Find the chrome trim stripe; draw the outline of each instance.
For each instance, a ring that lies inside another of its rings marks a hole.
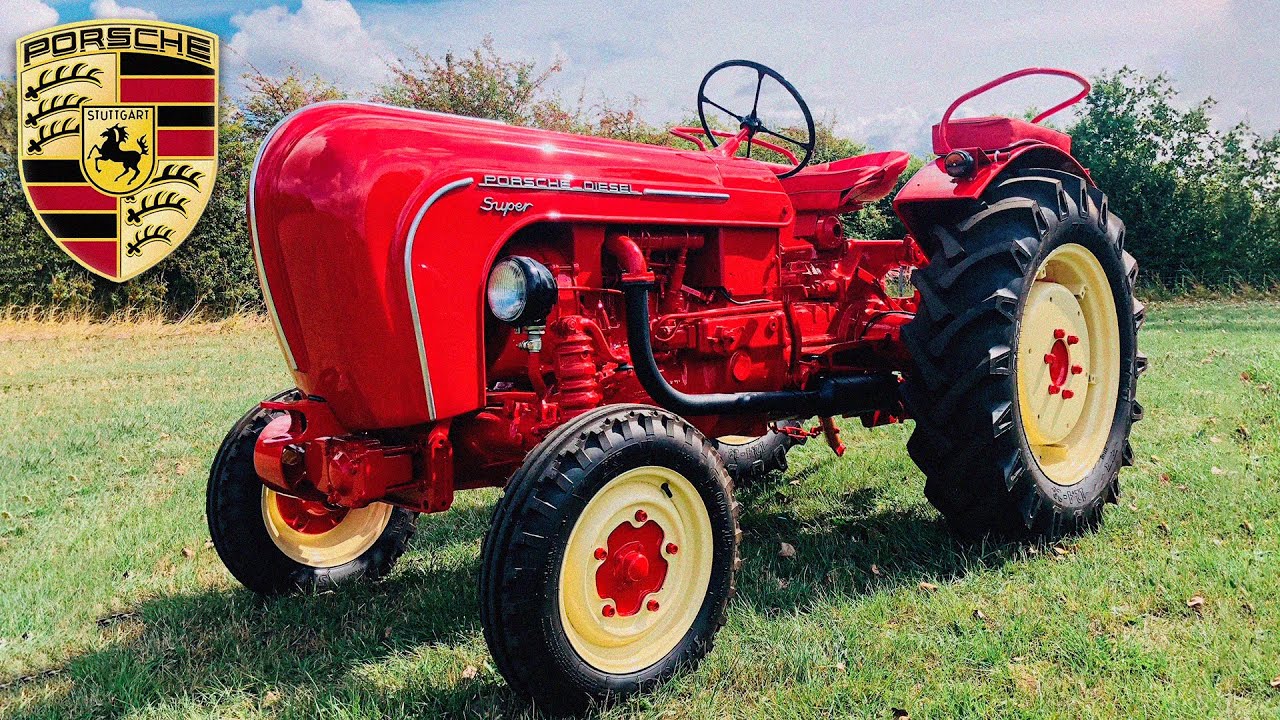
[[[649,196],[671,197],[682,198],[703,199],[725,201],[731,197],[728,193],[722,193],[687,191],[647,188],[643,190],[643,194]]]
[[[285,355],[289,368],[296,371],[298,366],[284,333],[265,272],[257,226],[256,209],[256,186],[259,166],[267,148],[280,130],[302,110],[296,110],[284,118],[272,128],[260,146],[251,169],[248,187],[248,210],[250,231],[256,266],[264,301],[276,332],[278,341]]]
[[[291,112],[283,118],[270,130],[260,146],[251,169],[248,188],[248,209],[250,232],[257,272],[267,309],[286,359],[291,370],[298,370],[298,366],[284,333],[269,285],[266,279],[257,227],[255,194],[258,169],[266,149],[281,129],[303,111],[319,106],[334,105],[357,105],[381,108],[392,108],[429,116],[448,118],[459,118],[463,116],[411,108],[402,108],[364,101],[342,100],[332,100],[312,104]],[[500,125],[506,125],[502,121],[479,118],[467,118]],[[425,376],[425,360],[423,364]],[[419,338],[420,349],[422,344]]]
[[[427,198],[418,211],[408,231],[405,244],[404,267],[408,299],[421,369],[428,412],[428,420],[435,420],[436,413],[418,308],[412,270],[412,253],[414,241],[421,221],[430,207],[444,195],[456,189],[468,186],[474,182],[474,178],[463,178],[444,185]]]

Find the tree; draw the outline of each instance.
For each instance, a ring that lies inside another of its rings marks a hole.
[[[348,95],[336,86],[316,75],[305,75],[297,66],[291,65],[282,77],[269,76],[255,67],[243,76],[248,92],[242,112],[245,131],[252,137],[261,138],[283,118],[304,106],[320,102],[345,99]],[[224,109],[239,112],[234,105],[226,105]]]
[[[478,47],[463,56],[448,51],[441,60],[417,50],[392,65],[393,80],[378,91],[375,100],[394,105],[496,120],[518,125],[533,125],[538,118],[558,115],[560,108],[546,106],[551,99],[546,96],[544,87],[550,78],[563,68],[559,61],[539,70],[535,61],[503,59],[496,51],[492,37],[486,36]]]
[[[1125,220],[1128,246],[1150,277],[1168,282],[1185,273],[1206,284],[1224,284],[1232,275],[1248,277],[1280,270],[1280,245],[1276,229],[1280,224],[1280,133],[1266,139],[1243,124],[1224,132],[1215,129],[1211,121],[1212,98],[1183,109],[1178,104],[1178,94],[1166,76],[1146,77],[1128,68],[1098,76],[1080,118],[1071,129],[1075,153],[1110,199],[1112,210]]]

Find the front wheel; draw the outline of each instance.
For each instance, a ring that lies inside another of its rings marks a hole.
[[[709,651],[733,591],[739,536],[730,480],[713,446],[694,427],[668,412],[644,405],[602,407],[572,420],[554,431],[530,454],[500,500],[482,550],[480,601],[485,638],[499,670],[515,690],[552,712],[578,712],[590,704],[642,691],[697,663]]]
[[[254,470],[253,451],[258,435],[279,412],[256,407],[245,414],[226,436],[211,469],[207,492],[207,517],[213,545],[229,572],[247,588],[261,594],[277,594],[302,589],[332,588],[361,578],[373,580],[387,574],[404,550],[415,529],[415,513],[378,502],[359,509],[334,508],[325,504],[284,495],[264,486]],[[274,395],[273,401],[299,399],[297,390]]]
[[[961,537],[972,540],[989,534],[1052,537],[1091,526],[1100,519],[1104,504],[1117,498],[1120,466],[1131,462],[1130,428],[1143,413],[1136,399],[1137,378],[1147,361],[1137,350],[1137,333],[1144,311],[1132,295],[1137,262],[1123,249],[1124,224],[1109,212],[1105,196],[1079,176],[1048,169],[1018,171],[995,184],[971,213],[935,229],[938,244],[928,266],[914,276],[922,300],[919,314],[902,332],[917,368],[903,385],[903,398],[917,423],[907,449],[926,476],[926,495]]]

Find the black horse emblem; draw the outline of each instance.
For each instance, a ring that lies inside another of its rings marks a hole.
[[[132,183],[140,175],[139,163],[143,157],[149,154],[145,136],[136,140],[138,150],[126,150],[121,147],[129,138],[127,130],[121,125],[113,125],[99,135],[104,139],[101,144],[91,147],[86,156],[86,160],[93,159],[95,171],[101,171],[100,162],[105,161],[119,163],[124,168],[112,181],[118,181],[132,170],[132,175],[127,182]],[[93,157],[95,150],[99,157]]]

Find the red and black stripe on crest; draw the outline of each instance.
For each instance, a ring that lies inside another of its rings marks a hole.
[[[169,56],[124,52],[120,58],[119,104],[158,104],[156,153],[158,157],[206,157],[216,153],[216,114],[217,92],[214,70],[208,66]]]
[[[29,159],[22,161],[22,170],[32,204],[48,231],[61,241],[68,251],[101,272],[114,276],[119,274],[117,246],[113,243],[103,243],[101,239],[113,239],[119,236],[118,198],[102,193],[88,183],[83,174],[78,160],[56,159]]]

